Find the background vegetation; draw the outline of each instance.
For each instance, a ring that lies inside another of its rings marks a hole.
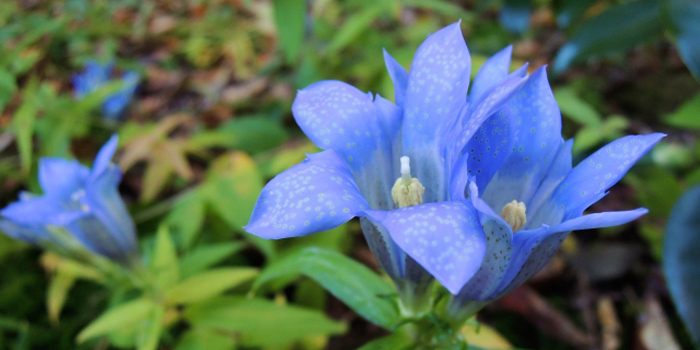
[[[633,224],[609,230],[588,231],[570,237],[550,265],[529,283],[479,314],[483,325],[474,342],[490,348],[571,349],[692,349],[692,324],[686,329],[673,304],[661,268],[666,254],[674,254],[673,248],[663,249],[664,229],[675,202],[685,190],[700,182],[700,86],[692,73],[700,79],[700,7],[691,0],[623,1],[593,0],[422,1],[418,0],[21,0],[0,2],[0,203],[15,201],[20,190],[40,193],[36,177],[37,160],[44,156],[73,157],[88,163],[112,132],[120,134],[120,155],[116,158],[125,173],[120,189],[134,217],[144,251],[158,250],[157,227],[168,229],[178,265],[188,258],[202,265],[179,273],[186,277],[215,266],[263,267],[313,245],[345,254],[377,270],[377,266],[354,222],[326,234],[279,242],[263,241],[242,232],[264,181],[316,151],[292,120],[290,109],[296,90],[321,79],[338,79],[391,98],[394,92],[382,58],[383,47],[407,68],[418,45],[431,32],[460,19],[476,70],[488,56],[513,43],[516,67],[528,61],[532,70],[549,63],[550,78],[564,118],[564,136],[575,138],[575,163],[605,143],[625,134],[664,132],[669,136],[591,211],[621,210],[645,205],[651,213]],[[251,283],[236,286],[222,300],[177,310],[161,340],[161,349],[231,349],[235,347],[278,349],[354,349],[386,332],[359,317],[309,278],[294,275],[261,287],[254,302],[245,302]],[[74,271],[71,276],[60,259],[0,234],[0,349],[108,349],[113,344],[133,347],[114,333],[75,345],[77,333],[110,306],[126,298]],[[120,86],[111,84],[81,99],[75,99],[71,80],[90,60],[115,61],[117,72],[136,70],[143,78],[129,108],[119,120],[103,118],[99,105]]]

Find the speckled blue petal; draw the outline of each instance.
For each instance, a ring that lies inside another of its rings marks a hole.
[[[503,108],[511,97],[522,88],[527,79],[517,76],[512,76],[494,89],[475,107],[470,107],[466,113],[460,117],[461,119],[455,127],[448,145],[451,146],[447,155],[452,158],[459,156],[474,135],[484,122],[487,119]]]
[[[378,112],[370,96],[347,84],[339,81],[323,81],[313,84],[298,92],[293,104],[292,109],[295,119],[306,135],[319,147],[325,150],[333,150],[343,157],[353,169],[359,169],[362,165],[366,165],[379,150],[388,148],[388,137],[384,134]]]
[[[73,76],[73,82],[75,90],[75,96],[79,98],[95,91],[109,80],[113,66],[112,64],[102,64],[95,61],[90,61],[86,64],[84,72]]]
[[[89,178],[89,181],[94,181],[98,177],[104,172],[108,170],[112,166],[110,166],[112,158],[117,149],[118,145],[118,136],[115,134],[110,137],[107,143],[101,147],[97,155],[93,164],[92,171]],[[118,177],[114,179],[118,185],[121,177]]]
[[[465,105],[469,81],[470,58],[460,27],[460,23],[455,23],[429,36],[420,46],[411,65],[404,109],[402,132],[402,156],[410,156],[412,175],[424,183],[432,183],[434,186],[425,186],[424,202],[437,202],[446,200],[448,187],[445,181],[447,174],[444,159],[443,150],[448,132],[457,119]]]
[[[556,156],[545,176],[536,191],[532,199],[526,204],[527,212],[527,221],[523,229],[527,229],[538,228],[544,224],[552,226],[560,223],[561,217],[556,210],[551,210],[551,197],[553,192],[556,188],[571,171],[572,167],[572,147],[575,140],[571,139],[561,144]]]
[[[429,203],[388,212],[367,211],[368,214],[387,229],[394,240],[407,254],[421,265],[448,289],[451,293],[456,294],[478,269],[482,261],[485,249],[485,238],[479,222],[478,214],[469,201],[451,202]]]
[[[482,66],[474,79],[469,96],[469,103],[472,104],[476,103],[485,97],[486,93],[504,80],[508,74],[510,68],[512,51],[512,45],[507,47],[488,59]]]
[[[648,209],[640,208],[635,210],[616,212],[606,212],[581,216],[554,226],[545,226],[535,229],[521,231],[515,234],[513,241],[513,255],[512,262],[498,289],[498,295],[494,295],[494,299],[504,295],[515,289],[542,269],[550,260],[570,231],[583,230],[621,225],[632,221],[647,213]]]
[[[39,166],[38,177],[40,185],[44,193],[61,197],[69,196],[76,191],[83,187],[89,175],[90,170],[75,160],[67,160],[59,158],[44,157],[39,160]]]
[[[0,211],[0,216],[21,225],[39,226],[53,222],[51,220],[61,214],[64,210],[61,202],[57,197],[41,196],[24,201],[15,202],[10,204]]]
[[[381,125],[384,129],[384,133],[392,140],[395,142],[399,140],[398,134],[400,131],[403,114],[402,109],[390,101],[377,94],[374,99],[374,104],[378,112]]]
[[[309,155],[308,159],[275,177],[264,187],[254,209],[250,222],[245,228],[249,232],[261,237],[275,239],[307,235],[336,227],[346,222],[358,214],[361,210],[369,207],[356,186],[349,167],[335,151],[331,150]]]
[[[581,215],[584,210],[604,195],[606,190],[619,181],[626,172],[658,142],[666,135],[659,133],[654,133],[647,135],[637,135],[627,136],[614,141],[600,149],[576,166],[557,188],[552,195],[553,210],[559,209],[564,221]]]
[[[511,258],[511,246],[513,233],[509,225],[482,200],[478,196],[478,190],[476,184],[471,181],[469,192],[469,199],[474,207],[478,212],[481,225],[483,229],[486,239],[486,249],[483,261],[477,272],[461,290],[457,298],[472,300],[487,300],[490,295],[495,291],[501,281],[502,277],[506,272]]]
[[[136,230],[132,219],[118,191],[118,187],[121,177],[121,171],[114,164],[110,163],[101,173],[87,185],[84,197],[80,198],[84,205],[83,208],[96,218],[96,222],[90,225],[93,229],[82,228],[87,234],[84,240],[89,241],[94,250],[111,258],[124,257],[136,254],[137,248]]]
[[[506,203],[516,200],[527,204],[534,195],[547,172],[563,141],[561,134],[561,116],[547,79],[544,66],[531,75],[521,90],[509,100],[507,106],[513,114],[513,126],[515,139],[512,144],[512,152],[496,174],[486,188],[482,197],[496,210],[500,210]]]
[[[431,35],[424,41],[418,49],[411,65],[406,96],[403,136],[404,149],[408,150],[422,147],[427,144],[434,145],[441,127],[446,121],[452,121],[466,101],[470,71],[470,56],[458,22],[446,27]]]
[[[489,182],[509,156],[512,149],[513,135],[513,131],[510,125],[512,118],[511,110],[503,108],[487,119],[473,136],[463,151],[466,160],[468,176],[474,178],[479,189],[485,189]]]
[[[140,80],[140,75],[136,72],[130,71],[123,74],[122,79],[124,85],[122,89],[106,99],[102,106],[103,112],[107,118],[116,119],[120,117],[132,99]]]
[[[384,49],[383,51],[385,63],[388,72],[394,84],[395,101],[398,106],[403,107],[405,103],[406,90],[408,85],[408,74],[404,67],[402,66]]]

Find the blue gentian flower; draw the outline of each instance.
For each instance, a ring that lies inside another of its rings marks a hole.
[[[297,122],[308,137],[323,150],[274,178],[264,187],[246,230],[261,237],[274,239],[311,234],[338,226],[358,216],[371,250],[396,283],[402,299],[419,280],[429,283],[432,275],[453,294],[486,300],[504,294],[545,265],[568,231],[623,224],[645,214],[645,209],[582,216],[584,210],[600,198],[663,135],[629,136],[608,145],[572,170],[571,163],[571,142],[561,138],[561,118],[543,67],[528,77],[525,66],[509,74],[511,47],[490,58],[477,74],[469,95],[470,58],[458,22],[433,34],[419,47],[408,73],[385,52],[386,66],[395,85],[396,104],[338,81],[321,81],[299,91],[291,109]]]
[[[114,63],[104,64],[94,61],[89,61],[86,66],[84,72],[73,77],[73,81],[75,90],[75,97],[80,98],[97,90],[112,81],[112,74]],[[103,102],[102,109],[104,116],[113,120],[119,118],[133,97],[140,80],[140,75],[134,71],[128,71],[123,74],[121,78],[124,84],[121,90],[110,96]]]
[[[39,182],[44,193],[42,196],[22,193],[18,202],[12,203],[0,211],[0,229],[11,237],[70,255],[80,254],[85,249],[119,262],[128,262],[137,255],[137,245],[134,224],[118,191],[118,187],[121,177],[121,171],[110,161],[117,147],[118,140],[115,134],[100,150],[91,169],[74,160],[68,160],[57,158],[42,158],[39,163]]]

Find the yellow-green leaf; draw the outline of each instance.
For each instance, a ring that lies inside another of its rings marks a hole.
[[[77,341],[81,343],[89,339],[106,334],[110,332],[143,320],[150,316],[156,305],[151,299],[142,298],[119,305],[109,310],[100,316],[81,331],[77,337]]]
[[[258,274],[257,269],[251,268],[221,268],[208,271],[198,275],[189,278],[172,287],[166,294],[166,301],[175,304],[183,304],[201,301],[210,298],[251,279]]]

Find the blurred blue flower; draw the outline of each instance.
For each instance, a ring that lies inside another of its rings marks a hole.
[[[94,92],[102,87],[112,81],[113,63],[101,63],[94,61],[89,61],[86,66],[84,72],[79,74],[74,75],[73,80],[75,91],[76,98],[82,98],[86,95]],[[122,80],[124,85],[120,91],[110,96],[103,102],[102,109],[104,116],[110,119],[118,119],[121,115],[133,97],[134,94],[140,80],[140,75],[134,71],[128,71],[122,74]]]
[[[44,192],[41,196],[22,193],[18,202],[12,203],[0,211],[0,229],[11,237],[70,255],[80,254],[85,248],[93,252],[114,260],[126,263],[137,255],[137,245],[134,224],[118,191],[118,187],[121,177],[121,171],[110,161],[117,147],[118,140],[115,134],[100,150],[91,169],[74,160],[68,160],[57,158],[41,158],[39,165],[39,182]]]
[[[426,270],[455,295],[486,298],[496,297],[522,282],[544,265],[568,231],[623,224],[644,214],[646,209],[581,216],[586,208],[599,199],[662,135],[628,136],[605,147],[572,170],[570,142],[561,138],[561,118],[543,67],[528,77],[525,66],[509,74],[512,48],[507,48],[487,61],[476,76],[469,95],[470,58],[458,22],[434,33],[419,47],[408,73],[385,52],[385,62],[395,85],[396,104],[338,81],[322,81],[299,91],[292,108],[295,119],[307,136],[324,151],[275,177],[263,189],[246,231],[265,238],[295,237],[330,229],[358,216],[370,247],[402,293],[402,282],[424,279]]]

